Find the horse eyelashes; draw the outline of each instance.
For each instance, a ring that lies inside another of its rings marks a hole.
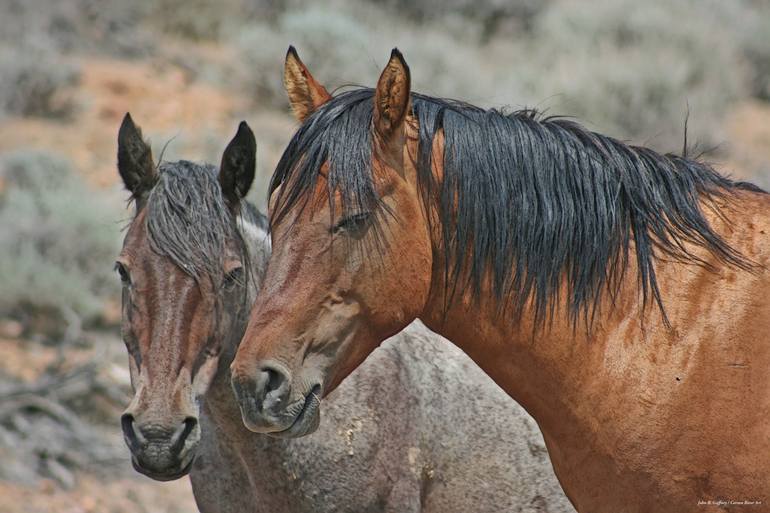
[[[349,232],[360,231],[367,227],[371,218],[371,213],[367,212],[363,212],[347,216],[343,218],[334,225],[331,233],[336,234],[344,230]]]
[[[131,280],[130,275],[126,267],[120,262],[116,262],[114,268],[118,275],[121,281],[125,285],[131,285]]]

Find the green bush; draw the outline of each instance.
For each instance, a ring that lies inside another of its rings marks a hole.
[[[3,184],[0,194],[0,259],[0,316],[26,316],[41,312],[59,318],[71,318],[73,314],[85,322],[98,321],[103,313],[105,299],[118,300],[119,288],[111,266],[120,248],[120,202],[112,201],[91,189],[75,175],[68,162],[48,153],[33,151],[18,151],[4,157],[0,163],[0,178]]]
[[[283,15],[275,25],[260,23],[250,24],[235,37],[238,50],[244,62],[244,79],[247,89],[254,92],[254,96],[260,101],[282,106],[287,105],[282,83],[284,56],[289,44],[296,45],[306,63],[314,63],[313,72],[316,77],[324,77],[326,83],[339,85],[345,81],[355,80],[362,75],[357,54],[366,43],[365,29],[352,18],[320,8],[311,8],[300,13]]]

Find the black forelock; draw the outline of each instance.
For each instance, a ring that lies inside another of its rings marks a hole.
[[[329,163],[328,179],[330,198],[333,190],[342,194],[342,204],[346,210],[374,210],[379,202],[371,174],[372,148],[371,132],[366,128],[372,124],[372,90],[362,88],[340,94],[322,106],[307,119],[298,130],[281,157],[270,183],[269,194],[286,181],[291,183],[290,187],[282,188],[278,204],[288,207],[278,209],[270,218],[271,225],[279,221],[296,203],[306,201],[310,196],[305,194],[314,188],[324,163]]]
[[[752,264],[714,232],[703,213],[704,206],[719,211],[716,200],[736,189],[760,190],[755,186],[726,178],[702,161],[631,145],[591,131],[566,118],[541,118],[532,109],[509,113],[483,109],[460,102],[412,94],[412,106],[419,132],[417,171],[424,201],[437,197],[443,230],[448,296],[468,286],[478,298],[484,277],[489,277],[502,310],[519,315],[530,300],[540,321],[552,315],[564,283],[571,318],[593,315],[603,291],[616,294],[632,253],[636,260],[639,282],[645,305],[650,296],[664,310],[655,274],[656,255],[706,265],[686,244],[704,248],[721,262],[746,269]],[[283,184],[269,223],[274,226],[296,205],[304,206],[313,191],[323,164],[329,163],[328,185],[330,200],[334,192],[340,192],[345,210],[374,210],[380,205],[372,176],[372,137],[373,89],[361,88],[337,95],[309,117],[296,132],[283,155],[271,180],[270,193]],[[440,130],[445,138],[442,182],[438,184],[432,170],[432,144]],[[458,283],[465,275],[469,283]]]

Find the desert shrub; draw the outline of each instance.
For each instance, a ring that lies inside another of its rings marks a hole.
[[[148,23],[164,33],[178,36],[188,39],[201,41],[210,40],[218,40],[228,27],[238,27],[242,22],[245,15],[246,2],[239,0],[145,0],[145,16]]]
[[[284,51],[293,43],[316,77],[330,88],[350,83],[373,85],[393,46],[399,46],[410,65],[414,89],[425,93],[460,98],[485,106],[542,107],[555,114],[574,115],[596,130],[668,150],[681,149],[685,118],[689,109],[690,140],[709,146],[723,141],[721,118],[733,102],[748,95],[752,79],[747,54],[756,55],[756,62],[763,62],[764,38],[737,37],[747,25],[741,21],[754,12],[748,3],[687,0],[637,2],[633,0],[598,0],[588,10],[580,0],[554,0],[535,10],[529,31],[486,38],[472,19],[463,27],[427,20],[418,25],[409,19],[409,8],[397,15],[389,8],[340,0],[332,6],[287,9],[270,23],[252,22],[236,34],[236,46],[242,61],[242,89],[250,90],[261,105],[287,106],[281,82]]]
[[[748,71],[730,20],[735,19],[737,6],[725,2],[685,0],[675,1],[599,0],[586,9],[584,2],[565,0],[551,4],[535,22],[532,40],[528,40],[522,53],[528,57],[516,67],[530,103],[547,99],[555,112],[574,115],[589,121],[593,127],[623,138],[631,138],[670,150],[681,147],[684,120],[689,104],[691,136],[709,145],[722,140],[721,118],[732,102],[748,94]]]
[[[743,52],[751,67],[751,84],[752,94],[761,99],[770,100],[770,4],[758,2],[754,9],[748,9],[735,25],[740,28],[736,30]]]
[[[275,105],[286,105],[282,82],[282,70],[285,53],[290,43],[298,46],[305,61],[317,63],[313,71],[315,75],[338,85],[346,81],[355,80],[362,74],[356,54],[366,42],[367,37],[364,28],[353,19],[321,8],[312,8],[306,11],[282,16],[276,24],[254,23],[247,27],[237,36],[236,43],[244,61],[244,79],[248,87],[262,101],[266,100]]]
[[[2,0],[3,5],[0,9],[0,46],[14,49],[22,45],[45,47],[58,54],[69,54],[77,52],[117,55],[123,57],[134,57],[151,53],[154,46],[152,36],[140,23],[147,14],[147,9],[143,2],[127,2],[120,0]]]
[[[492,63],[480,62],[476,39],[477,33],[470,28],[454,31],[443,26],[421,25],[395,17],[381,8],[354,6],[343,8],[339,6],[333,8],[327,6],[288,11],[282,15],[273,23],[252,23],[239,32],[235,39],[239,54],[243,60],[242,73],[243,88],[254,92],[260,106],[266,103],[285,108],[287,104],[282,84],[282,71],[285,52],[290,44],[294,45],[317,79],[331,90],[344,85],[374,85],[394,46],[398,46],[412,66],[414,90],[435,94],[471,98],[480,97],[479,77],[489,77]]]
[[[17,50],[0,49],[0,113],[23,116],[66,117],[73,111],[75,102],[67,89],[77,82],[80,73],[76,66],[60,59],[43,49],[25,48]]]
[[[548,2],[543,0],[418,0],[378,0],[376,4],[387,6],[393,12],[403,17],[419,22],[441,21],[445,23],[449,20],[458,21],[465,23],[480,23],[485,37],[490,37],[502,27],[511,30],[527,30],[535,16],[543,9]]]
[[[103,312],[105,300],[120,297],[112,265],[119,248],[119,220],[122,215],[118,205],[92,190],[76,176],[68,162],[52,154],[27,150],[10,153],[0,161],[0,177],[2,184],[0,195],[0,266],[0,316],[22,316],[42,312],[57,318],[71,318],[73,314],[87,322],[98,320]]]

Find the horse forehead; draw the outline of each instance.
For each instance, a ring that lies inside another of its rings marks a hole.
[[[148,263],[162,260],[164,258],[152,251],[149,239],[149,234],[146,223],[146,210],[142,209],[135,216],[128,228],[125,236],[121,253],[121,258],[128,260],[131,265],[132,272],[140,271]]]
[[[143,273],[143,277],[147,286],[154,286],[161,282],[165,287],[170,286],[169,282],[173,283],[174,289],[179,290],[194,281],[193,277],[178,267],[168,256],[162,255],[153,250],[149,238],[149,233],[145,222],[146,216],[144,209],[138,213],[127,231],[121,256],[130,262],[132,275]]]
[[[184,349],[190,342],[203,340],[210,335],[210,331],[215,324],[215,305],[218,298],[217,293],[207,280],[197,280],[182,270],[166,257],[156,255],[151,261],[144,261],[146,265],[141,266],[135,301],[140,309],[146,313],[139,317],[139,322],[147,323],[147,342],[151,351],[163,353],[174,348],[172,352]]]
[[[149,247],[143,211],[139,211],[128,226],[123,241],[122,247],[118,259],[128,263],[132,268],[142,256]]]

